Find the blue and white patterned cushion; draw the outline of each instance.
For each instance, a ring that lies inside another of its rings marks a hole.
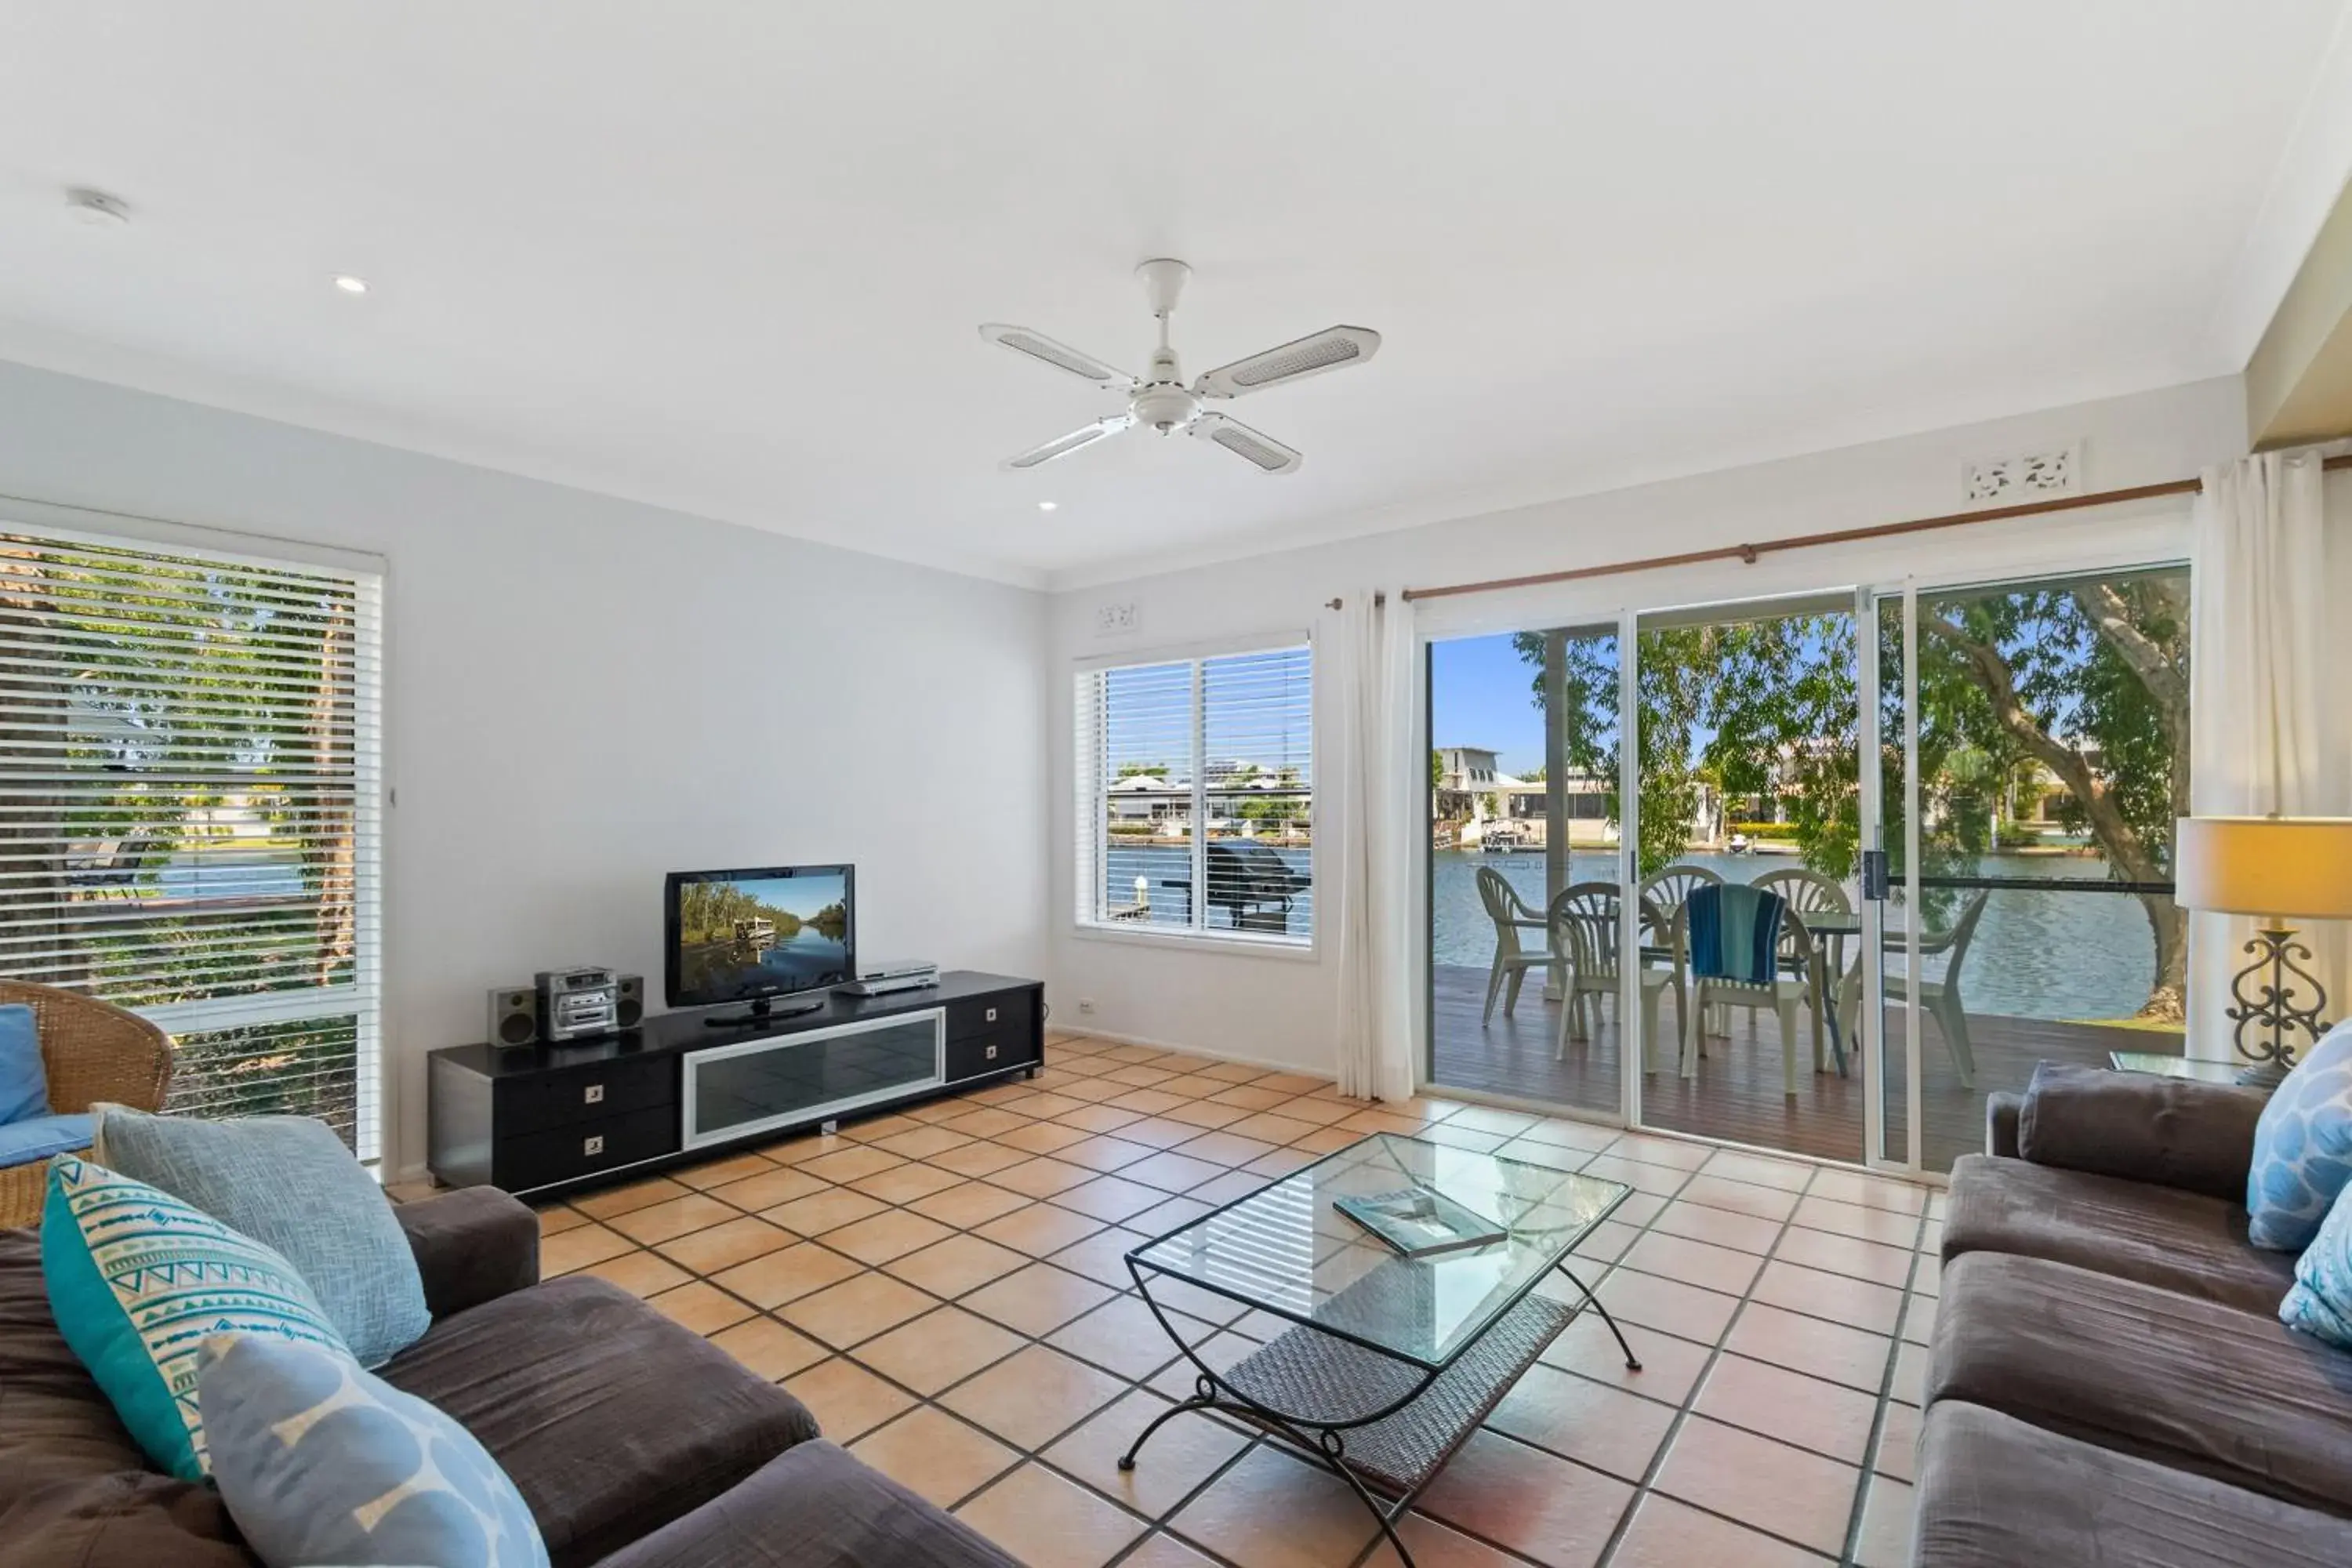
[[[2332,1206],[2317,1235],[2297,1260],[2294,1282],[2279,1308],[2279,1318],[2287,1326],[2347,1350],[2352,1350],[2352,1186],[2347,1186]]]
[[[2286,1077],[2258,1120],[2246,1201],[2251,1216],[2249,1238],[2256,1247],[2295,1253],[2309,1245],[2342,1189],[2352,1181],[2352,1020],[2333,1028]]]
[[[184,1480],[201,1481],[207,1473],[205,1428],[196,1398],[196,1364],[202,1340],[225,1330],[318,1345],[345,1356],[349,1352],[294,1267],[284,1257],[174,1197],[72,1155],[51,1160],[40,1237],[45,1288],[59,1331],[110,1400],[124,1426],[155,1466]]]
[[[354,1568],[429,1563],[437,1568],[548,1568],[549,1555],[524,1501],[511,1481],[466,1428],[426,1402],[394,1389],[333,1350],[242,1335],[207,1338],[201,1353],[198,1384],[217,1486],[246,1542],[270,1568],[331,1563]]]

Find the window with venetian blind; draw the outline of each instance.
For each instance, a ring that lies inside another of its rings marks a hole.
[[[0,976],[78,990],[145,1015],[175,1037],[170,1110],[196,1116],[294,1112],[325,1119],[365,1161],[379,1156],[378,945],[380,579],[371,574],[39,531],[0,530]]]
[[[1076,916],[1081,925],[1174,937],[1202,936],[1297,946],[1311,945],[1314,936],[1311,648],[1297,644],[1199,658],[1087,668],[1076,676],[1077,822]]]

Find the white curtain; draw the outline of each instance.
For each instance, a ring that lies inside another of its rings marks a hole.
[[[2344,654],[2352,642],[2339,628],[2352,614],[2352,602],[2335,587],[2352,558],[2352,548],[2331,549],[2323,523],[2326,486],[2320,450],[2260,454],[2206,470],[2195,508],[2191,644],[2191,809],[2199,816],[2352,816],[2352,751],[2345,718]],[[2223,1016],[2254,920],[2196,912],[2190,916],[2187,1050],[2189,1057],[2229,1059],[2233,1026]],[[2322,924],[2305,931],[2336,1015],[2345,1010],[2343,936]]]
[[[1345,1094],[1397,1102],[1412,1095],[1413,910],[1412,905],[1412,858],[1421,814],[1414,809],[1416,782],[1425,788],[1427,762],[1414,765],[1416,695],[1414,616],[1399,586],[1381,592],[1368,587],[1344,595],[1339,614],[1337,710],[1340,769],[1336,816],[1341,835],[1339,872],[1339,1089]]]

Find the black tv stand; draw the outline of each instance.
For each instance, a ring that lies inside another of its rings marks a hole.
[[[752,1027],[780,1017],[789,1017],[822,1010],[828,1005],[829,991],[819,991],[779,999],[763,997],[754,999],[746,1012],[706,1016],[702,1019],[703,1026],[716,1028]]]
[[[771,999],[770,1019],[715,1031],[697,1011],[646,1016],[638,1027],[562,1044],[506,1047],[478,1043],[432,1052],[428,1070],[430,1167],[439,1180],[455,1187],[486,1183],[535,1196],[606,1182],[640,1179],[662,1169],[816,1131],[829,1121],[877,1116],[939,1096],[1040,1070],[1045,1062],[1043,984],[1031,979],[950,971],[934,988],[863,998],[840,989]],[[789,1018],[776,1016],[814,995],[822,1006]]]

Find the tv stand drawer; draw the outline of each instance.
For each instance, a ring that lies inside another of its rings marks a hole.
[[[493,1155],[493,1184],[509,1191],[525,1191],[594,1174],[679,1151],[678,1112],[674,1103],[499,1141]]]
[[[1003,1031],[949,1040],[947,1047],[947,1079],[950,1084],[1017,1067],[1036,1065],[1041,1058],[1034,1029]]]
[[[1016,1035],[1028,1035],[1036,1029],[1036,993],[1028,989],[951,1003],[948,1005],[947,1036],[950,1041],[1001,1031]]]

